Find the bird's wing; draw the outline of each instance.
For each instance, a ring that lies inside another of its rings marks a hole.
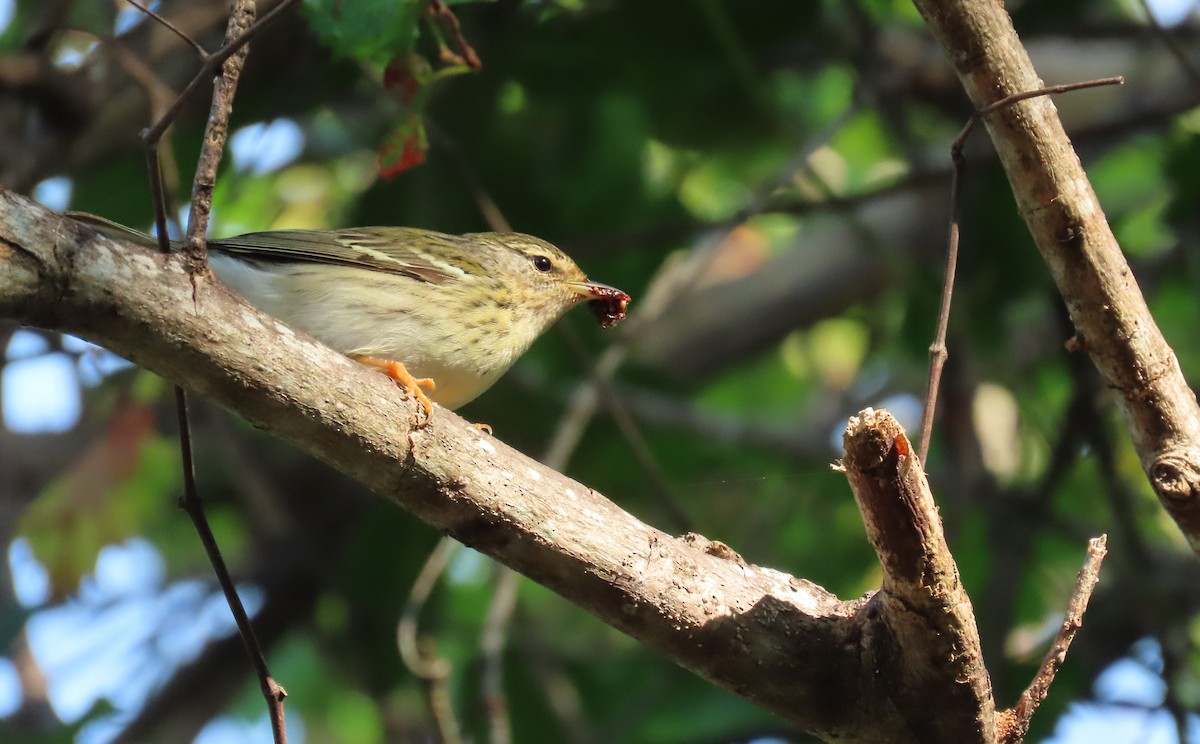
[[[213,249],[255,260],[272,261],[304,261],[355,267],[405,275],[428,282],[439,284],[463,275],[461,237],[413,228],[386,227],[382,228],[356,228],[330,231],[298,230],[265,231],[228,238],[209,240],[209,246]],[[433,256],[430,247],[438,248],[438,255],[449,260]]]

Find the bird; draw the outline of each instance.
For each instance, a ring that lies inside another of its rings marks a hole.
[[[436,403],[452,411],[468,403],[490,388],[548,328],[574,306],[586,301],[601,327],[611,327],[625,318],[630,295],[616,288],[590,280],[567,255],[548,241],[516,232],[486,232],[455,235],[417,228],[384,226],[322,230],[294,229],[266,231],[208,240],[207,264],[220,281],[260,309],[339,352],[392,378],[405,394],[416,398],[427,422]],[[156,247],[152,236],[95,215],[72,211],[68,216],[108,237]]]

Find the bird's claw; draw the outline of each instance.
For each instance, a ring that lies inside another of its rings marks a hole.
[[[421,428],[428,424],[433,411],[433,403],[422,388],[426,389],[430,394],[436,391],[436,382],[431,378],[416,378],[409,372],[403,364],[397,361],[377,358],[368,356],[352,356],[354,360],[386,375],[395,382],[402,391],[405,398],[411,396],[415,398],[421,409],[421,414],[417,417],[416,427]]]

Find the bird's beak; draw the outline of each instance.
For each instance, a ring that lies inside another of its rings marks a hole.
[[[607,328],[612,326],[624,319],[626,315],[626,309],[631,298],[628,294],[611,286],[595,282],[587,281],[583,282],[573,282],[568,285],[570,289],[588,301],[588,305],[602,327]]]
[[[571,290],[580,296],[585,299],[594,299],[614,296],[614,294],[625,294],[612,286],[590,281],[582,281],[580,282],[570,282],[568,285]]]

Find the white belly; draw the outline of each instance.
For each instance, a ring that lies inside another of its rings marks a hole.
[[[438,323],[426,306],[408,300],[413,279],[371,271],[374,287],[366,290],[353,280],[365,270],[323,264],[318,270],[301,264],[281,265],[281,270],[264,270],[214,251],[208,256],[211,269],[229,287],[266,312],[346,355],[362,355],[400,362],[416,377],[433,378],[437,389],[429,397],[450,410],[462,406],[489,388],[530,344],[532,340],[507,353],[487,355],[464,351],[464,346],[472,343],[472,335],[490,332],[487,327],[473,327],[467,334]]]

